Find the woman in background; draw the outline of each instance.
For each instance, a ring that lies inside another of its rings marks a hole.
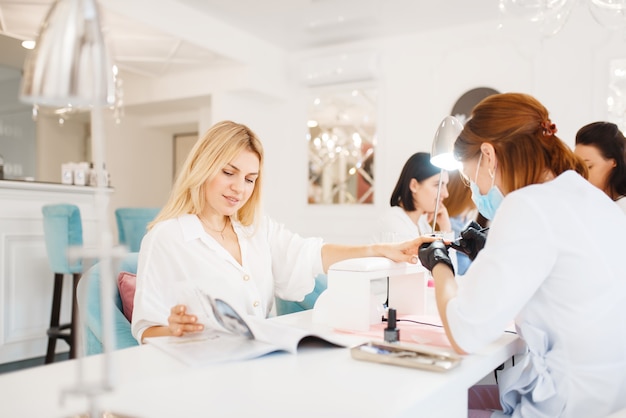
[[[626,139],[622,133],[615,124],[608,122],[594,122],[584,126],[577,132],[574,152],[584,160],[589,170],[589,181],[608,195],[626,214]]]
[[[451,222],[446,208],[442,201],[449,195],[447,187],[449,179],[448,171],[443,171],[430,163],[430,153],[419,152],[414,154],[406,161],[390,198],[390,206],[378,221],[377,231],[374,237],[374,242],[395,242],[414,238],[433,233],[432,223],[437,201],[437,195],[440,176],[443,176],[436,224],[439,232],[443,232],[445,237],[453,239]]]
[[[459,353],[476,353],[501,336],[510,322],[514,321],[518,335],[526,344],[528,351],[498,378],[498,386],[476,387],[469,390],[469,404],[471,417],[511,417],[572,418],[604,417],[626,407],[626,268],[622,234],[610,232],[626,231],[626,216],[604,193],[586,180],[586,165],[556,135],[557,130],[545,107],[533,97],[524,94],[508,93],[489,96],[474,107],[472,114],[455,143],[454,152],[470,185],[478,210],[491,221],[488,239],[460,281],[456,280],[445,243],[440,240],[421,248],[419,255],[423,265],[432,272],[438,309],[447,337]]]

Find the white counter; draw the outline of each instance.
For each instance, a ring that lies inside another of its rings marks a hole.
[[[98,189],[93,187],[22,181],[0,180],[0,299],[2,306],[0,310],[0,364],[30,358],[44,356],[47,343],[46,331],[49,325],[53,283],[53,272],[49,269],[45,247],[41,209],[43,205],[54,203],[69,203],[77,205],[80,209],[83,226],[83,234],[85,245],[95,244],[96,236],[96,205],[109,203],[98,201]],[[70,317],[70,303],[71,281],[66,279],[62,315],[62,321],[68,321]],[[67,351],[69,347],[62,341],[58,339],[57,352]],[[108,188],[104,194],[106,201],[113,190]]]
[[[356,360],[352,359],[349,349],[315,345],[301,347],[297,354],[277,353],[246,361],[235,361],[191,368],[150,344],[115,351],[112,355],[114,390],[100,396],[100,407],[123,416],[159,418],[182,417],[312,417],[397,417],[466,418],[468,401],[467,390],[512,356],[523,351],[524,345],[516,335],[507,333],[478,353],[465,356],[458,368],[442,373]],[[91,387],[101,374],[103,355],[87,357],[81,367],[84,372],[81,385],[76,382],[78,359],[0,375],[0,391],[3,395],[0,410],[1,417],[70,417],[87,412],[89,408],[84,395],[70,394],[69,389]],[[311,310],[274,318],[283,323],[305,328],[311,323]]]

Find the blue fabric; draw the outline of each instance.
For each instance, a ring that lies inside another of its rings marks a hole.
[[[318,297],[327,287],[327,275],[323,274],[319,274],[315,279],[315,286],[312,292],[305,296],[304,300],[300,302],[292,301],[286,301],[276,297],[276,307],[277,315],[281,315],[312,309]]]
[[[99,354],[103,352],[100,289],[100,271],[99,264],[95,263],[82,277],[78,285],[78,302],[80,314],[85,321],[84,331],[85,355]],[[115,294],[114,299],[115,306],[113,323],[115,339],[115,350],[139,345],[131,332],[131,325],[123,314],[122,303],[116,283],[114,283]],[[132,273],[137,272],[138,253],[129,253],[120,261],[118,272],[124,271]],[[113,279],[117,280],[117,273]]]
[[[462,216],[457,216],[455,217],[450,217],[451,224],[455,239],[458,238],[469,222],[469,220]],[[457,274],[462,275],[466,272],[471,262],[470,258],[465,254],[457,250]]]
[[[55,273],[69,274],[82,272],[82,262],[80,258],[75,259],[70,261],[68,254],[69,247],[82,247],[83,243],[83,236],[81,215],[78,206],[71,204],[51,204],[42,206],[44,237],[47,255],[50,268]]]
[[[141,242],[146,232],[147,224],[155,218],[159,212],[161,208],[132,208],[119,208],[115,210],[115,214],[118,231],[118,240],[121,245],[127,246],[130,252],[139,252]]]
[[[100,294],[100,276],[99,265],[95,264],[83,275],[78,285],[78,301],[80,314],[87,321],[84,328],[85,340],[85,355],[99,354],[103,352],[102,339],[101,307]],[[115,306],[114,315],[115,350],[139,345],[136,339],[132,336],[130,324],[123,313],[121,300],[116,283],[114,300]],[[315,277],[315,289],[300,302],[286,301],[276,298],[277,315],[281,315],[312,309],[318,297],[327,287],[327,277],[324,273]],[[138,253],[134,252],[126,255],[119,263],[118,273],[123,271],[133,273],[137,273]],[[117,273],[114,278],[117,279]]]

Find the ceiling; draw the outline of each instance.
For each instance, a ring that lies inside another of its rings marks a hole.
[[[168,10],[172,16],[177,15],[172,11],[183,10],[194,14],[196,25],[215,25],[217,21],[288,51],[293,51],[336,43],[435,29],[442,27],[498,18],[498,0],[454,0],[440,1],[408,0],[133,0],[108,0],[99,2],[102,14],[103,28],[118,67],[123,71],[139,75],[157,77],[226,60],[220,48],[212,48],[189,41],[183,34],[194,28],[185,28],[185,22],[173,18],[169,21],[156,18],[160,10]],[[0,64],[20,69],[26,52],[18,46],[22,40],[35,39],[47,12],[55,0],[0,0],[0,36]],[[229,32],[224,30],[222,34],[224,43],[229,41]],[[219,45],[219,39],[214,39],[214,44]]]
[[[101,6],[103,29],[116,63],[121,70],[147,76],[160,76],[173,71],[179,71],[212,62],[218,58],[210,51],[190,44],[177,37],[107,10]],[[18,65],[20,69],[27,51],[21,50],[16,51],[14,45],[20,45],[22,40],[35,40],[48,11],[55,0],[0,0],[0,34],[4,36],[0,43],[2,50],[0,63],[9,66]],[[11,47],[10,51],[4,47]]]
[[[245,28],[256,36],[289,50],[295,50],[369,38],[432,30],[438,28],[494,19],[498,18],[499,8],[499,0],[302,0],[177,0],[178,3],[188,6],[202,13],[211,14],[236,27]]]

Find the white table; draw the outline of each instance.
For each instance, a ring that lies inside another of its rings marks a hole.
[[[478,354],[466,356],[458,368],[444,373],[432,372],[353,360],[348,349],[326,347],[301,349],[298,354],[276,353],[252,360],[224,363],[197,369],[190,368],[150,344],[114,352],[113,356],[117,379],[115,390],[100,397],[100,402],[104,409],[120,414],[149,418],[170,417],[275,417],[441,417],[450,418],[467,416],[467,389],[514,355],[521,352],[523,346],[517,335],[504,333],[499,340]],[[81,396],[68,396],[61,405],[60,396],[62,389],[74,388],[78,360],[73,360],[12,373],[0,375],[0,417],[61,417],[87,411],[87,401]],[[305,323],[310,320],[310,311],[276,318],[285,322]],[[101,368],[101,356],[92,356],[83,361],[84,370],[91,373]]]

